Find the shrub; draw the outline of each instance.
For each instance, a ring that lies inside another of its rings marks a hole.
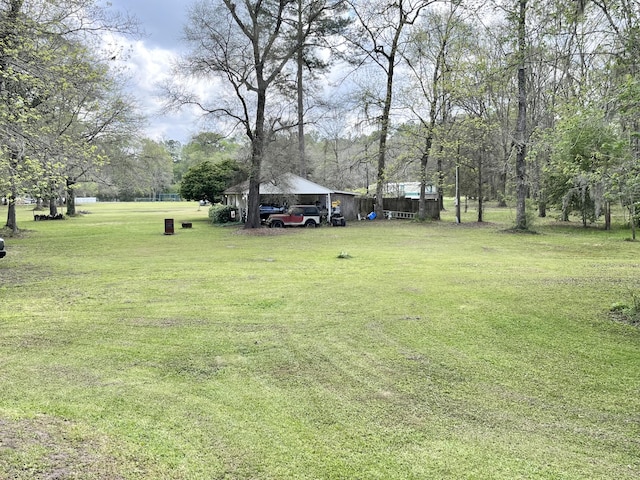
[[[214,204],[209,208],[209,212],[208,216],[213,224],[219,224],[238,221],[239,217],[237,208],[228,205],[218,204]]]
[[[610,307],[610,311],[617,319],[633,324],[640,324],[640,292],[630,290],[631,304],[623,302],[616,302]]]

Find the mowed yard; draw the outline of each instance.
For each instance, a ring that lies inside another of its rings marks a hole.
[[[612,304],[640,302],[640,242],[628,242],[629,230],[606,231],[540,220],[536,235],[506,233],[513,211],[488,209],[484,225],[475,224],[473,210],[456,226],[450,208],[441,222],[384,221],[349,223],[346,228],[267,230],[249,233],[234,227],[211,226],[205,209],[191,203],[90,204],[83,215],[61,221],[34,222],[29,208],[19,208],[20,237],[5,237],[8,254],[0,263],[0,479],[635,479],[640,477],[640,328],[614,319],[610,312]],[[164,235],[164,218],[175,219],[176,235]],[[182,221],[193,222],[193,229],[179,228]]]

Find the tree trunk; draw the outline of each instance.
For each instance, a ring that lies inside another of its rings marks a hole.
[[[387,92],[381,122],[381,127],[379,144],[377,177],[376,196],[376,200],[374,210],[379,219],[384,218],[384,201],[383,197],[386,180],[386,148],[389,125],[389,118],[392,98],[393,72],[393,66],[390,62],[390,72],[387,79]]]
[[[516,211],[516,229],[525,230],[528,228],[526,216],[526,193],[527,195],[526,183],[526,104],[527,99],[526,92],[526,16],[527,0],[519,0],[518,33],[519,62],[517,78],[518,82],[518,113],[516,131],[516,139],[515,143],[516,151],[516,194],[517,198]]]
[[[630,221],[631,221],[632,236],[632,240],[634,240],[635,242],[636,236],[636,221],[635,217],[636,211],[635,206],[635,202],[632,200],[630,207],[630,211],[631,217]]]
[[[545,218],[546,216],[546,204],[545,197],[543,191],[542,193],[541,191],[538,205],[539,217],[541,218]]]
[[[421,157],[420,172],[420,192],[418,214],[419,220],[426,220],[427,215],[426,208],[426,195],[427,173],[427,168],[429,156],[432,145],[432,128],[430,128],[426,138],[425,149]]]
[[[257,104],[255,129],[253,133],[249,133],[252,143],[251,162],[249,180],[249,190],[247,210],[247,219],[245,227],[250,229],[259,228],[261,224],[259,212],[260,196],[259,189],[261,181],[261,163],[264,151],[264,132],[266,101],[266,87],[260,88],[257,95],[258,100]]]
[[[297,52],[297,110],[298,132],[299,173],[301,177],[306,179],[308,175],[306,161],[306,153],[304,133],[304,99],[303,76],[303,69],[304,53],[302,48],[299,48]],[[303,40],[302,21],[302,1],[298,0],[298,28],[297,32],[298,38],[298,44],[302,45]]]
[[[439,209],[441,212],[445,210],[444,205],[444,175],[443,168],[442,153],[444,149],[444,145],[440,145],[440,155],[438,155],[437,164],[437,169],[438,181],[437,190],[439,206]]]
[[[483,187],[483,180],[482,161],[483,163],[482,155],[480,155],[478,161],[478,211],[477,222],[483,222],[483,194],[484,196]]]
[[[54,195],[52,194],[49,199],[49,215],[53,217],[54,217],[58,214],[57,207],[56,199]]]
[[[461,223],[461,208],[460,204],[459,171],[459,167],[460,166],[456,165],[455,170],[455,199],[456,219],[456,223]]]
[[[11,230],[15,235],[18,231],[16,216],[16,210],[15,197],[11,196],[8,201],[8,206],[7,221],[5,226]]]
[[[504,163],[502,171],[499,173],[498,178],[499,182],[497,190],[498,190],[498,207],[507,207],[507,200],[506,202],[507,191],[506,187],[507,181],[508,157],[507,153],[507,158]]]
[[[444,73],[441,74],[441,70],[446,70],[444,68],[448,37],[441,42],[432,78],[432,87],[429,116],[430,116],[425,145],[425,149],[422,156],[420,173],[421,177],[421,181],[419,207],[419,217],[422,221],[426,219],[426,205],[425,190],[427,179],[426,175],[428,162],[433,141],[433,135],[436,124],[436,119],[438,103],[438,88],[440,82],[445,83],[443,77]],[[446,108],[444,108],[445,101],[443,98],[442,119],[443,125],[446,120]],[[439,159],[439,169],[441,164]]]
[[[402,30],[406,19],[402,10],[402,6],[400,3],[400,15],[398,27],[396,28],[389,54],[381,53],[386,57],[388,66],[385,98],[381,121],[381,127],[379,144],[378,167],[375,212],[379,219],[384,218],[384,203],[383,194],[386,181],[386,154],[387,140],[389,132],[390,119],[390,115],[393,97],[393,88],[395,64],[395,60]]]
[[[67,204],[66,213],[68,216],[72,216],[76,214],[75,201],[75,191],[73,187],[75,183],[70,180],[67,180],[66,191],[66,200]]]
[[[18,165],[18,153],[12,151],[10,162],[10,193],[8,197],[8,207],[6,227],[12,230],[15,235],[18,231],[18,228],[16,216],[16,199],[18,195],[18,190],[16,174],[13,172],[16,172]]]

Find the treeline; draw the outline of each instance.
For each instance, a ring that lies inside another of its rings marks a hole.
[[[197,135],[186,143],[140,139],[134,101],[124,96],[110,62],[113,57],[76,18],[59,14],[71,5],[94,5],[90,1],[50,2],[2,1],[0,58],[1,186],[9,200],[27,193],[47,200],[63,186],[71,198],[81,181],[105,197],[125,199],[171,191],[197,197],[198,189],[187,191],[183,179],[214,172],[213,194],[233,181],[250,179],[248,226],[259,226],[257,184],[270,176],[291,171],[331,187],[376,196],[376,208],[382,209],[387,185],[412,181],[436,186],[442,194],[451,194],[457,167],[463,195],[517,205],[518,227],[527,229],[525,206],[534,201],[538,215],[557,208],[565,218],[577,212],[585,225],[608,212],[613,201],[627,207],[633,218],[640,193],[640,71],[640,4],[626,0],[499,0],[323,1],[313,0],[242,2],[219,0],[191,5],[185,31],[187,50],[177,62],[172,82],[162,85],[167,107],[198,107],[210,118],[213,132]],[[85,10],[106,31],[135,34],[135,23],[97,8]],[[216,88],[189,87],[203,80],[214,82]]]
[[[197,105],[223,125],[231,122],[247,137],[250,181],[249,218],[257,205],[257,180],[273,171],[291,170],[336,188],[369,190],[374,184],[377,208],[382,208],[386,183],[419,180],[423,185],[435,183],[442,193],[453,183],[453,172],[459,167],[463,192],[481,199],[490,198],[517,204],[519,228],[526,228],[525,199],[535,200],[540,216],[551,206],[560,209],[565,217],[577,211],[585,223],[608,211],[612,201],[633,209],[640,193],[638,124],[640,105],[638,66],[640,56],[639,3],[625,0],[588,0],[398,1],[299,1],[247,3],[242,6],[227,1],[211,2],[192,11],[186,33],[191,47],[176,70],[176,79],[210,78],[220,82],[215,94],[200,96],[177,85],[166,85],[167,98],[175,105]]]

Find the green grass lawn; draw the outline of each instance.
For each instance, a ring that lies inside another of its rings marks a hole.
[[[536,235],[506,233],[514,212],[488,208],[483,225],[473,223],[476,213],[470,210],[456,226],[451,207],[440,222],[418,223],[398,221],[352,222],[345,228],[262,230],[258,233],[208,224],[207,210],[192,203],[91,204],[88,213],[62,221],[34,222],[26,206],[19,210],[20,237],[5,237],[8,254],[0,263],[0,479],[634,479],[640,477],[640,328],[612,319],[609,308],[616,302],[631,302],[640,295],[640,243],[625,241],[631,233],[619,227],[610,232],[540,219]],[[163,235],[165,218],[175,218],[176,235]],[[179,228],[182,221],[193,222],[193,229]]]

